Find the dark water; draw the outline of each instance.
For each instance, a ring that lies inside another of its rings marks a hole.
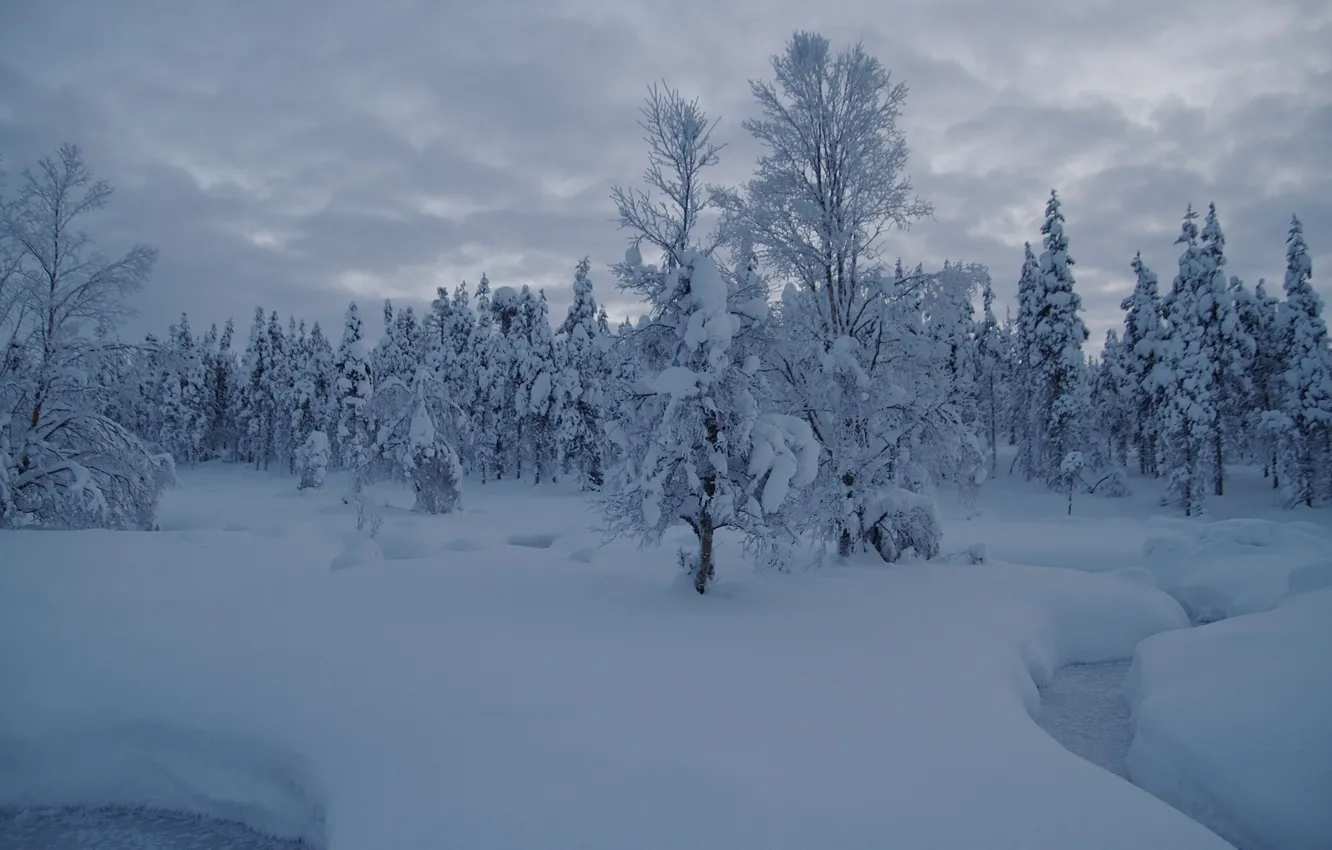
[[[0,850],[311,850],[311,846],[301,841],[282,839],[256,832],[239,823],[196,816],[180,812],[109,807],[69,807],[16,810],[0,808]]]
[[[1123,698],[1122,689],[1130,664],[1129,660],[1091,664],[1068,665],[1058,670],[1047,687],[1041,690],[1041,711],[1039,725],[1069,751],[1123,778],[1128,779],[1126,759],[1132,739],[1129,709]]]

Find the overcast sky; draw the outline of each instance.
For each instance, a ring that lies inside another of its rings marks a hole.
[[[817,29],[839,45],[861,40],[910,90],[903,117],[914,184],[937,214],[893,239],[890,252],[932,268],[948,258],[988,264],[1003,302],[1012,302],[1025,239],[1036,243],[1049,189],[1059,189],[1095,351],[1131,283],[1129,262],[1138,249],[1168,287],[1180,250],[1173,245],[1186,204],[1218,204],[1233,274],[1280,284],[1289,216],[1300,215],[1314,256],[1315,284],[1325,293],[1332,246],[1332,5],[1324,0],[920,0],[771,0],[767,2],[599,0],[361,0],[0,0],[0,153],[11,176],[67,140],[81,145],[90,167],[118,190],[95,233],[108,247],[145,240],[161,251],[133,330],[160,329],[185,309],[196,327],[234,315],[243,332],[255,305],[337,324],[352,297],[376,316],[381,298],[427,301],[435,289],[488,274],[494,284],[545,286],[556,316],[564,311],[575,262],[590,254],[600,295],[621,315],[606,265],[624,255],[608,194],[613,183],[637,185],[646,159],[636,115],[648,84],[663,78],[722,120],[717,134],[728,146],[713,180],[734,185],[747,177],[757,150],[739,124],[753,113],[747,80],[770,77],[770,59],[795,29]]]

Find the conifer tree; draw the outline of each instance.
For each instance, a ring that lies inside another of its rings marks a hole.
[[[986,445],[990,455],[989,469],[991,477],[997,473],[999,435],[1005,406],[1005,388],[1007,377],[1007,349],[1004,331],[999,325],[993,309],[995,295],[991,278],[987,272],[982,287],[982,319],[976,330],[976,341],[978,372],[978,411],[982,422]]]
[[[1052,487],[1062,487],[1060,471],[1067,453],[1081,449],[1085,442],[1085,373],[1082,346],[1089,334],[1080,316],[1081,300],[1074,290],[1073,260],[1068,251],[1068,240],[1063,228],[1064,219],[1056,193],[1052,191],[1042,229],[1044,250],[1040,258],[1040,283],[1038,288],[1035,315],[1033,366],[1037,367],[1036,390],[1039,394],[1039,404],[1032,406],[1035,414],[1033,448],[1041,473]]]
[[[1312,285],[1312,264],[1299,218],[1292,217],[1287,243],[1287,265],[1284,282],[1285,300],[1281,321],[1284,373],[1282,377],[1281,411],[1287,424],[1282,442],[1281,462],[1288,503],[1310,506],[1332,496],[1332,395],[1332,356],[1326,323],[1322,315],[1322,300]]]
[[[1015,462],[1028,481],[1038,476],[1040,466],[1036,442],[1037,436],[1033,426],[1033,407],[1038,398],[1037,385],[1039,368],[1036,341],[1037,314],[1041,301],[1042,278],[1039,264],[1029,242],[1024,244],[1024,260],[1018,284],[1019,311],[1017,320],[1014,359],[1014,374],[1011,415],[1017,446]]]
[[[1213,367],[1212,386],[1215,422],[1210,435],[1212,457],[1210,467],[1214,495],[1223,495],[1226,464],[1250,390],[1248,374],[1254,352],[1254,342],[1245,333],[1240,322],[1234,294],[1230,289],[1225,271],[1224,238],[1214,204],[1210,204],[1201,234],[1200,253],[1203,266],[1198,287],[1198,304],[1203,332],[1203,347]]]
[[[1162,308],[1157,275],[1144,265],[1139,251],[1132,263],[1136,281],[1133,293],[1121,302],[1121,309],[1126,310],[1123,339],[1125,370],[1131,385],[1132,411],[1130,422],[1131,435],[1137,454],[1140,474],[1154,476],[1158,474],[1157,464],[1159,412],[1164,400],[1164,388],[1159,382],[1158,368],[1162,365]]]
[[[346,311],[343,334],[335,363],[339,406],[338,431],[338,445],[341,466],[353,472],[353,492],[358,492],[363,483],[362,471],[370,460],[373,436],[368,405],[373,394],[373,383],[366,343],[363,337],[362,323],[356,303],[352,302]]]
[[[1183,509],[1187,516],[1196,516],[1203,512],[1208,485],[1214,481],[1211,465],[1214,461],[1214,437],[1217,419],[1214,380],[1216,370],[1203,318],[1209,313],[1210,266],[1204,258],[1198,238],[1197,215],[1190,204],[1184,218],[1181,234],[1176,243],[1184,246],[1172,290],[1164,299],[1164,312],[1167,320],[1163,348],[1165,362],[1161,374],[1165,402],[1160,411],[1160,443],[1158,447],[1158,464],[1166,473],[1168,486],[1167,501]]]

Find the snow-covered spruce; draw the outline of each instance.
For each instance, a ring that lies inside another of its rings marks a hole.
[[[1032,453],[1037,473],[1043,476],[1050,486],[1063,490],[1066,486],[1064,462],[1071,452],[1079,451],[1086,443],[1087,380],[1082,346],[1089,334],[1080,316],[1081,302],[1075,291],[1068,240],[1057,194],[1052,190],[1042,228],[1045,249],[1039,258],[1040,282],[1035,310],[1030,373],[1035,380],[1038,397],[1032,407]]]
[[[1288,504],[1302,503],[1307,506],[1332,499],[1332,355],[1326,323],[1322,315],[1323,301],[1312,286],[1312,263],[1299,219],[1292,217],[1287,244],[1287,266],[1284,283],[1286,302],[1280,314],[1281,356],[1284,369],[1280,382],[1279,411],[1275,418],[1279,450],[1278,464],[1282,470]]]
[[[1198,242],[1197,214],[1189,205],[1177,243],[1185,246],[1171,291],[1164,299],[1166,326],[1162,345],[1163,359],[1155,374],[1164,394],[1165,403],[1160,410],[1158,467],[1166,471],[1168,486],[1167,499],[1192,517],[1203,512],[1208,484],[1213,481],[1214,435],[1217,423],[1215,380],[1215,360],[1205,319],[1211,312],[1212,289],[1208,263]]]
[[[1140,251],[1131,263],[1136,279],[1134,291],[1121,302],[1120,308],[1125,311],[1123,342],[1123,366],[1128,383],[1130,439],[1137,454],[1139,473],[1156,476],[1160,411],[1164,403],[1164,387],[1157,372],[1164,358],[1161,298],[1158,293],[1158,276],[1142,263]]]
[[[353,492],[358,492],[362,483],[359,471],[367,465],[371,456],[371,418],[367,407],[373,394],[373,384],[367,348],[363,335],[362,324],[357,305],[353,301],[346,312],[344,330],[335,365],[338,406],[337,437],[340,466],[353,471]]]

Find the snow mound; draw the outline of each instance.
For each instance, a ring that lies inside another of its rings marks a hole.
[[[1290,572],[1288,595],[1295,596],[1332,587],[1332,558],[1321,558],[1304,564]]]
[[[1138,648],[1125,687],[1137,730],[1127,761],[1132,781],[1243,847],[1325,850],[1332,842],[1332,725],[1328,715],[1332,692],[1332,589],[1321,589],[1293,597],[1272,610],[1148,638]]]
[[[380,564],[385,556],[377,539],[357,531],[353,530],[343,533],[343,551],[332,559],[329,569],[336,570]]]
[[[88,729],[76,734],[0,740],[0,799],[10,808],[110,806],[169,810],[243,824],[257,831],[280,838],[301,840],[318,847],[326,844],[323,807],[311,797],[300,760],[262,743],[183,727],[138,723]]]
[[[561,535],[550,533],[536,533],[534,534],[527,534],[511,535],[506,542],[512,546],[535,549],[549,549]]]
[[[1197,525],[1147,539],[1143,548],[1143,565],[1154,575],[1159,586],[1178,599],[1195,622],[1208,622],[1271,609],[1288,591],[1292,571],[1329,550],[1332,542],[1326,531],[1306,523],[1285,523],[1254,519],[1237,519]]]
[[[382,557],[387,560],[411,560],[425,558],[431,555],[436,544],[418,523],[401,521],[385,525],[376,537]]]

